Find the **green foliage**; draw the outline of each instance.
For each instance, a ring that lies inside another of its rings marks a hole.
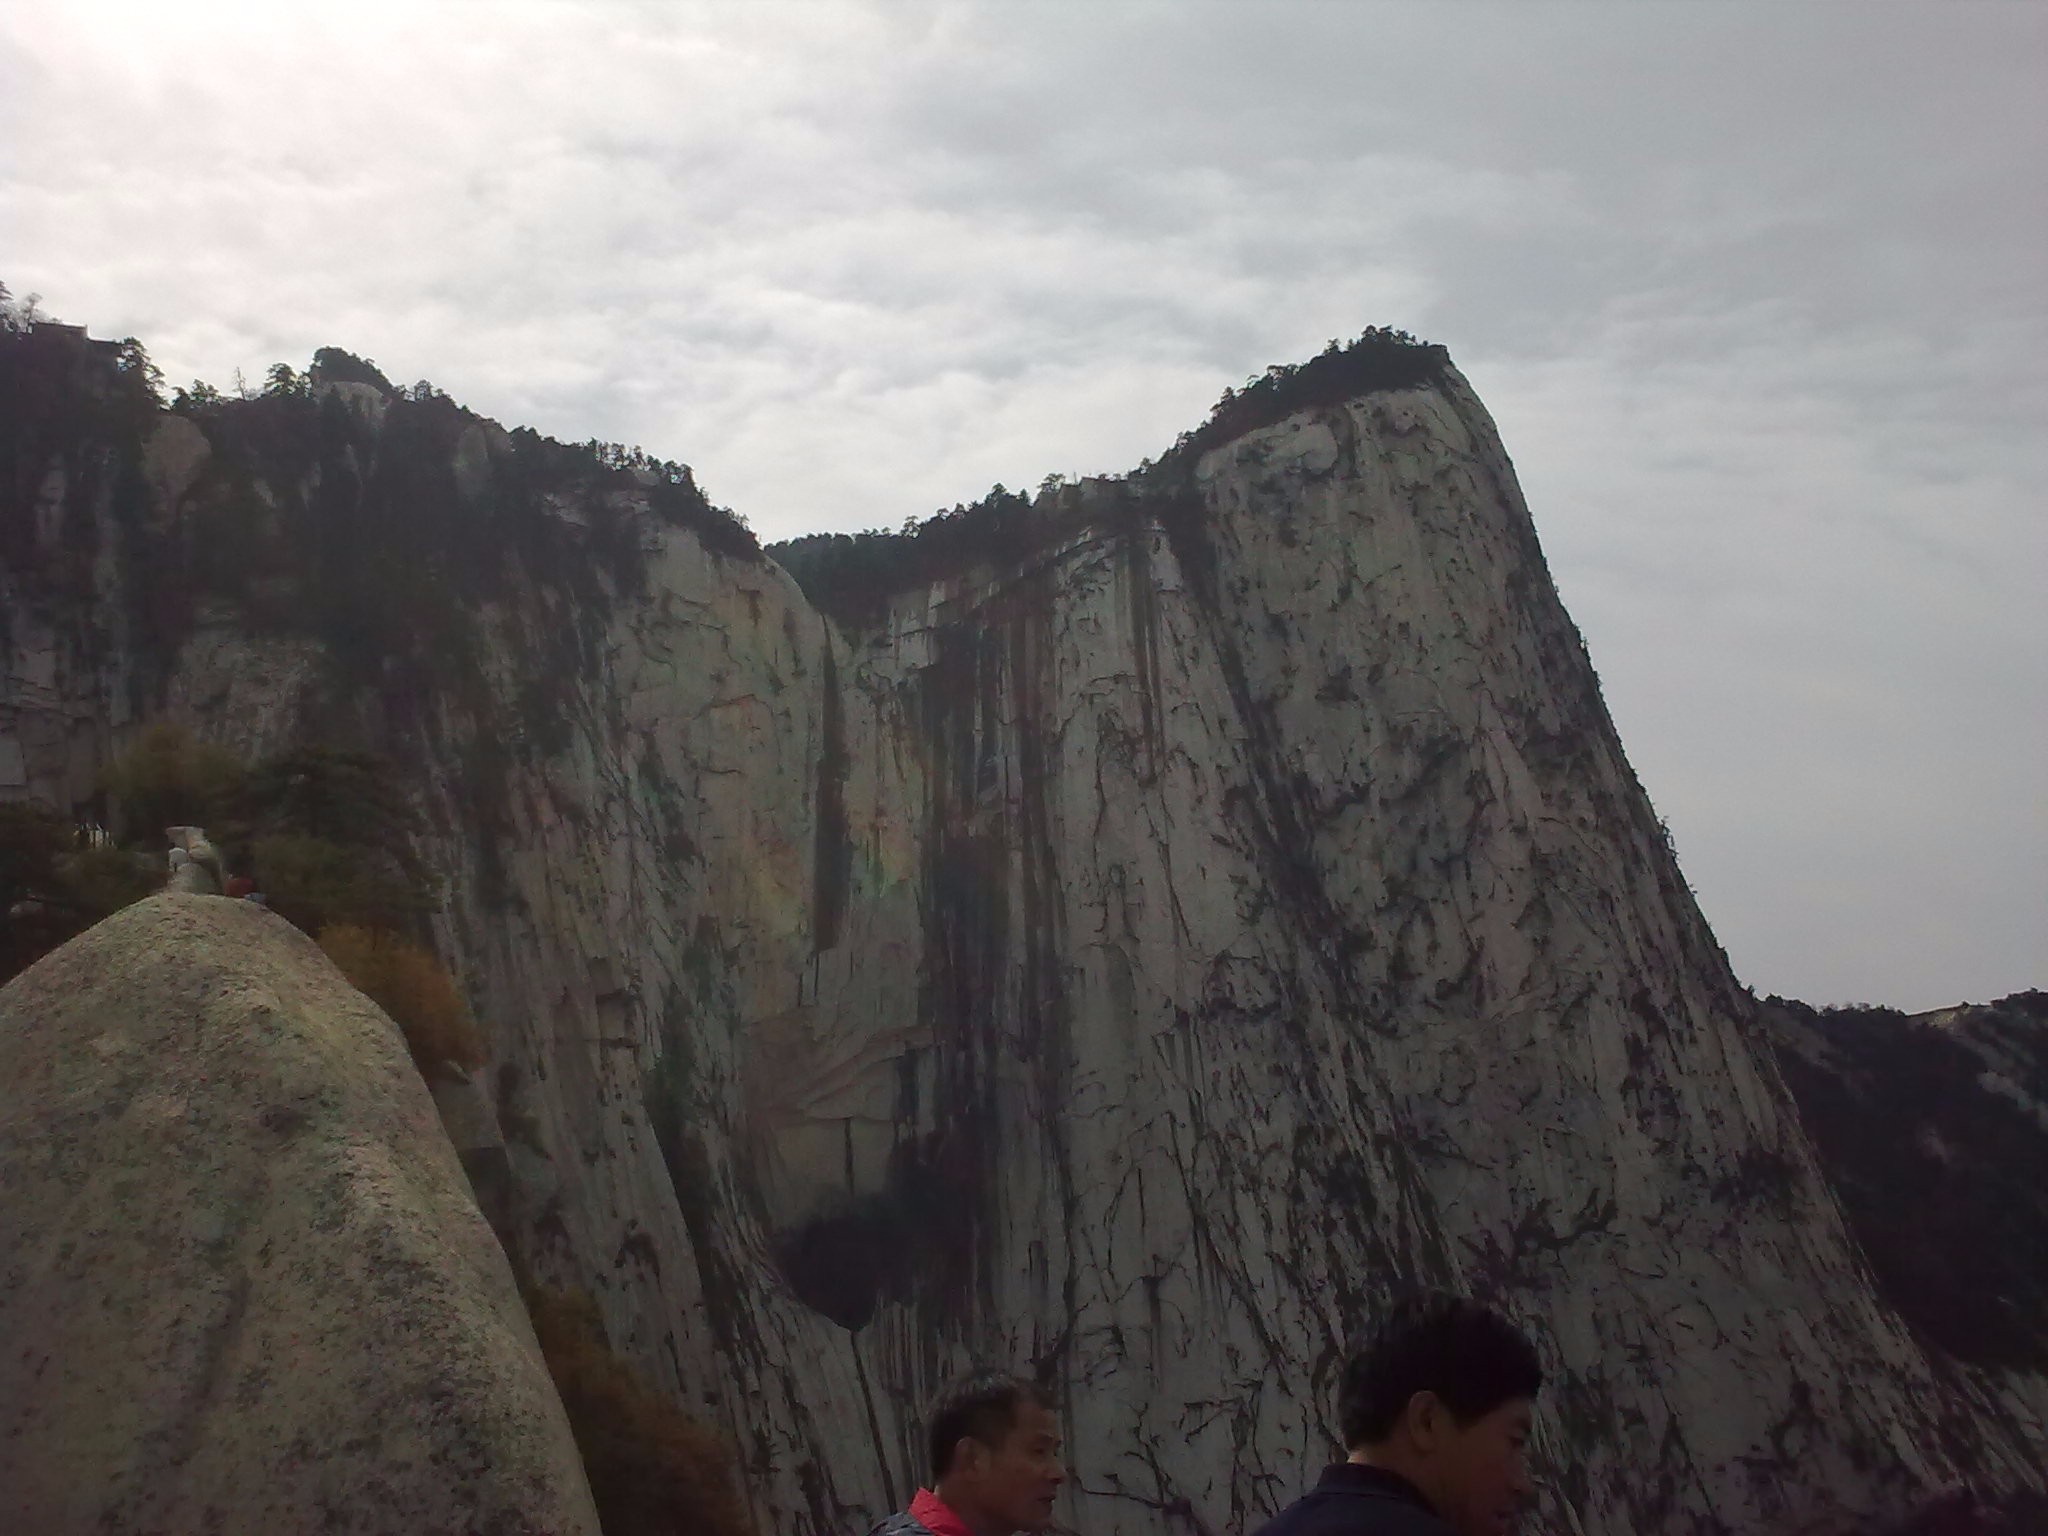
[[[302,398],[310,396],[312,380],[310,373],[302,374],[295,371],[288,363],[279,362],[272,365],[268,371],[262,394],[268,397]]]
[[[330,840],[300,835],[274,835],[255,838],[250,848],[249,873],[271,908],[311,935],[337,923],[357,922],[388,926],[388,914],[375,910],[384,892],[370,888],[352,851]]]
[[[48,897],[54,889],[56,860],[74,845],[75,832],[69,821],[35,802],[0,802],[0,912],[22,901]]]
[[[174,392],[170,408],[175,412],[186,414],[197,413],[218,406],[224,398],[217,388],[203,380],[195,378],[189,386],[179,387]]]
[[[232,805],[208,825],[233,867],[246,865],[275,910],[312,935],[331,923],[354,923],[407,932],[440,901],[438,884],[412,851],[420,823],[389,762],[370,754],[311,746],[269,758],[241,776]]]
[[[240,784],[245,811],[271,832],[321,838],[350,845],[403,846],[419,831],[419,819],[388,761],[367,753],[316,746],[296,749],[261,762]]]
[[[181,728],[161,721],[142,732],[135,746],[108,769],[103,782],[141,850],[91,840],[66,817],[34,804],[0,803],[0,982],[104,916],[164,886],[163,827],[182,824],[206,825],[229,870],[249,873],[273,910],[313,935],[349,978],[396,1020],[423,1075],[483,1064],[485,1045],[456,985],[427,949],[406,935],[435,904],[436,888],[410,848],[418,821],[387,763],[365,754],[314,748],[283,754],[246,771],[228,752],[196,741]]]
[[[142,343],[133,336],[117,342],[114,358],[116,371],[127,383],[129,391],[139,404],[157,407],[162,405],[163,373],[150,359]]]
[[[141,446],[162,412],[158,375],[138,343],[96,341],[0,294],[0,420],[0,558],[31,596],[71,601],[89,589],[108,551],[94,547],[109,503],[137,649],[151,659],[174,656],[206,599],[230,603],[253,631],[306,634],[323,642],[344,686],[368,689],[403,729],[427,699],[454,697],[468,712],[487,717],[495,706],[481,670],[477,609],[517,588],[558,600],[571,618],[566,635],[534,638],[546,664],[579,663],[591,651],[611,600],[645,585],[648,520],[686,529],[721,557],[759,560],[759,546],[741,520],[706,500],[686,465],[618,444],[563,445],[526,430],[505,435],[428,384],[399,391],[371,361],[323,347],[304,372],[279,362],[258,392],[240,382],[225,392],[197,380],[174,394],[171,407],[199,426],[212,450],[181,519],[151,519]],[[34,510],[53,466],[65,471],[66,508],[58,519]],[[366,414],[322,385],[369,385],[384,396],[384,411]],[[453,473],[458,454],[482,435],[481,481]]]
[[[13,336],[25,333],[41,318],[39,294],[31,293],[19,300],[15,299],[5,283],[0,281],[0,334]]]
[[[980,563],[1015,564],[1069,529],[1063,511],[1064,477],[1047,476],[1037,504],[998,485],[977,502],[907,525],[900,531],[813,535],[775,544],[766,551],[792,575],[815,606],[845,624],[858,627],[879,621],[891,596],[958,573]],[[1132,484],[1169,497],[1187,489],[1195,460],[1208,450],[1304,409],[1335,404],[1378,391],[1424,387],[1440,382],[1449,363],[1447,350],[1399,330],[1370,328],[1347,345],[1332,341],[1323,353],[1305,363],[1272,367],[1224,394],[1201,429],[1183,434],[1159,463],[1142,469]]]
[[[72,827],[63,819],[39,804],[0,802],[0,981],[6,981],[78,930],[60,904],[61,886],[57,873],[57,860],[73,843]]]
[[[1247,380],[1242,389],[1226,390],[1202,428],[1182,435],[1154,471],[1155,476],[1168,477],[1191,471],[1194,461],[1209,450],[1305,409],[1333,405],[1371,393],[1428,387],[1440,382],[1449,363],[1448,350],[1397,329],[1370,327],[1352,342],[1341,345],[1333,339],[1319,356],[1299,364],[1273,366]]]
[[[59,883],[72,894],[82,914],[92,923],[163,888],[167,868],[163,855],[123,848],[104,842],[78,848],[57,860]]]
[[[343,684],[375,690],[403,713],[414,699],[449,695],[474,714],[494,707],[482,674],[478,608],[520,586],[563,599],[576,616],[570,648],[586,626],[598,626],[615,595],[640,591],[645,579],[644,506],[654,518],[691,529],[720,553],[758,558],[758,547],[742,525],[704,500],[685,466],[604,455],[522,430],[504,435],[430,385],[395,390],[369,364],[323,349],[308,376],[313,393],[275,391],[207,417],[216,488],[194,515],[195,542],[221,553],[194,561],[203,589],[236,602],[252,620],[301,630],[322,641]],[[318,386],[329,381],[370,383],[384,391],[387,406],[375,424]],[[481,436],[487,446],[481,483],[455,474],[458,457]],[[274,616],[261,599],[270,590],[288,590],[296,599]],[[269,490],[269,504],[256,509],[245,492],[260,484]],[[535,645],[554,650],[554,637],[536,637]]]
[[[751,1536],[752,1526],[735,1488],[730,1450],[714,1432],[644,1385],[609,1347],[596,1305],[586,1292],[530,1287],[524,1292],[536,1333],[581,1454],[604,1536]]]
[[[368,754],[318,747],[296,749],[244,769],[228,752],[193,741],[181,728],[163,722],[149,728],[104,777],[109,793],[137,840],[155,840],[167,824],[205,825],[231,871],[247,872],[275,912],[314,935],[344,973],[399,1023],[423,1076],[440,1072],[447,1063],[478,1066],[486,1057],[482,1039],[454,982],[426,949],[406,936],[434,906],[439,890],[412,850],[419,820],[388,762]],[[151,861],[154,872],[139,889],[133,858],[109,847],[72,854],[68,877],[90,906],[108,910],[162,885],[162,855]]]
[[[896,533],[874,530],[852,535],[832,533],[805,536],[771,546],[768,553],[790,573],[815,607],[846,624],[857,627],[880,620],[892,595],[984,563],[1007,564],[1023,558],[1045,538],[1049,525],[1035,514],[1030,499],[998,485],[972,505],[959,505]]]
[[[345,923],[392,931],[408,930],[433,906],[432,896],[385,868],[381,851],[310,836],[283,834],[258,837],[252,842],[248,864],[250,874],[272,908],[307,933],[316,934],[330,925]]]
[[[511,437],[537,487],[564,489],[578,483],[588,483],[594,474],[606,490],[631,491],[645,498],[651,512],[669,525],[687,529],[711,553],[748,561],[759,561],[762,547],[740,515],[711,503],[698,486],[690,465],[656,457],[640,447],[591,440],[579,445],[564,445],[522,428]]]
[[[101,776],[120,839],[161,857],[163,828],[173,825],[204,825],[230,871],[250,873],[276,910],[310,934],[336,922],[407,931],[439,900],[437,884],[412,851],[419,820],[388,762],[369,754],[316,747],[291,750],[249,768],[219,746],[196,741],[181,726],[158,721]]]
[[[0,983],[8,979],[85,928],[162,885],[164,863],[86,841],[84,831],[65,816],[34,802],[0,802]]]
[[[320,381],[367,384],[390,394],[394,387],[386,376],[370,361],[335,347],[321,347],[314,354],[308,376]]]
[[[88,511],[102,492],[139,470],[141,437],[160,409],[159,376],[139,343],[99,341],[42,313],[34,296],[17,304],[0,285],[0,422],[7,426],[0,434],[0,559],[26,590],[68,597],[90,581],[94,521]],[[62,469],[67,496],[60,518],[37,517],[36,506],[51,468]]]
[[[183,727],[165,721],[146,726],[132,746],[101,773],[101,787],[108,797],[116,837],[125,843],[161,844],[163,829],[173,825],[220,826],[241,799],[244,775],[240,762],[222,747],[196,741]]]

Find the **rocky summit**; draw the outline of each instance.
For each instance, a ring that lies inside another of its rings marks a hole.
[[[2039,1353],[1997,1346],[1966,1362],[1904,1310],[1852,1224],[1759,1005],[1729,972],[1616,737],[1492,420],[1442,350],[1380,331],[1229,397],[1209,423],[1133,475],[996,495],[900,535],[811,539],[765,552],[677,466],[510,431],[338,353],[257,398],[156,406],[78,339],[40,342],[37,406],[5,426],[0,794],[90,813],[98,774],[147,720],[166,718],[251,759],[313,741],[375,751],[395,763],[423,818],[414,851],[446,892],[432,933],[485,1029],[490,1061],[451,1120],[508,1253],[534,1276],[595,1294],[611,1338],[653,1382],[729,1435],[762,1531],[837,1536],[903,1501],[920,1478],[919,1403],[970,1359],[1005,1360],[1057,1389],[1073,1458],[1060,1521],[1095,1536],[1239,1532],[1297,1494],[1333,1451],[1333,1388],[1346,1340],[1398,1288],[1440,1282],[1498,1301],[1539,1337],[1549,1377],[1537,1428],[1538,1529],[1587,1535],[1877,1529],[1960,1482],[2014,1499],[2042,1489],[2047,1395]]]
[[[8,1530],[62,1536],[93,1531],[496,1532],[509,1536],[598,1536],[582,1467],[505,1258],[479,1211],[396,1029],[296,929],[248,902],[166,894],[127,908],[0,988],[0,1506]]]

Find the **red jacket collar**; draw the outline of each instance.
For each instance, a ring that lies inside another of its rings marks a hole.
[[[935,1536],[974,1536],[966,1522],[931,1490],[919,1489],[912,1501],[908,1513]]]

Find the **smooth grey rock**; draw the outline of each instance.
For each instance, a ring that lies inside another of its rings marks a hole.
[[[103,1531],[470,1531],[598,1533],[579,1458],[502,1252],[481,1217],[396,1027],[291,926],[245,902],[166,894],[125,909],[0,988],[0,1525],[50,1536]]]

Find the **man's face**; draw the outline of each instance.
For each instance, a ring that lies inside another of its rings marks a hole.
[[[1056,1420],[1048,1409],[1026,1401],[1018,1406],[1009,1431],[998,1446],[986,1446],[974,1441],[962,1442],[967,1455],[962,1488],[976,1508],[959,1510],[973,1522],[991,1530],[1037,1532],[1045,1529],[1053,1519],[1054,1500],[1065,1476],[1059,1457],[1061,1441]]]
[[[1531,1491],[1525,1460],[1533,1407],[1527,1399],[1513,1399],[1466,1426],[1458,1426],[1452,1420],[1438,1447],[1433,1504],[1461,1536],[1505,1536],[1513,1527],[1516,1509]]]

